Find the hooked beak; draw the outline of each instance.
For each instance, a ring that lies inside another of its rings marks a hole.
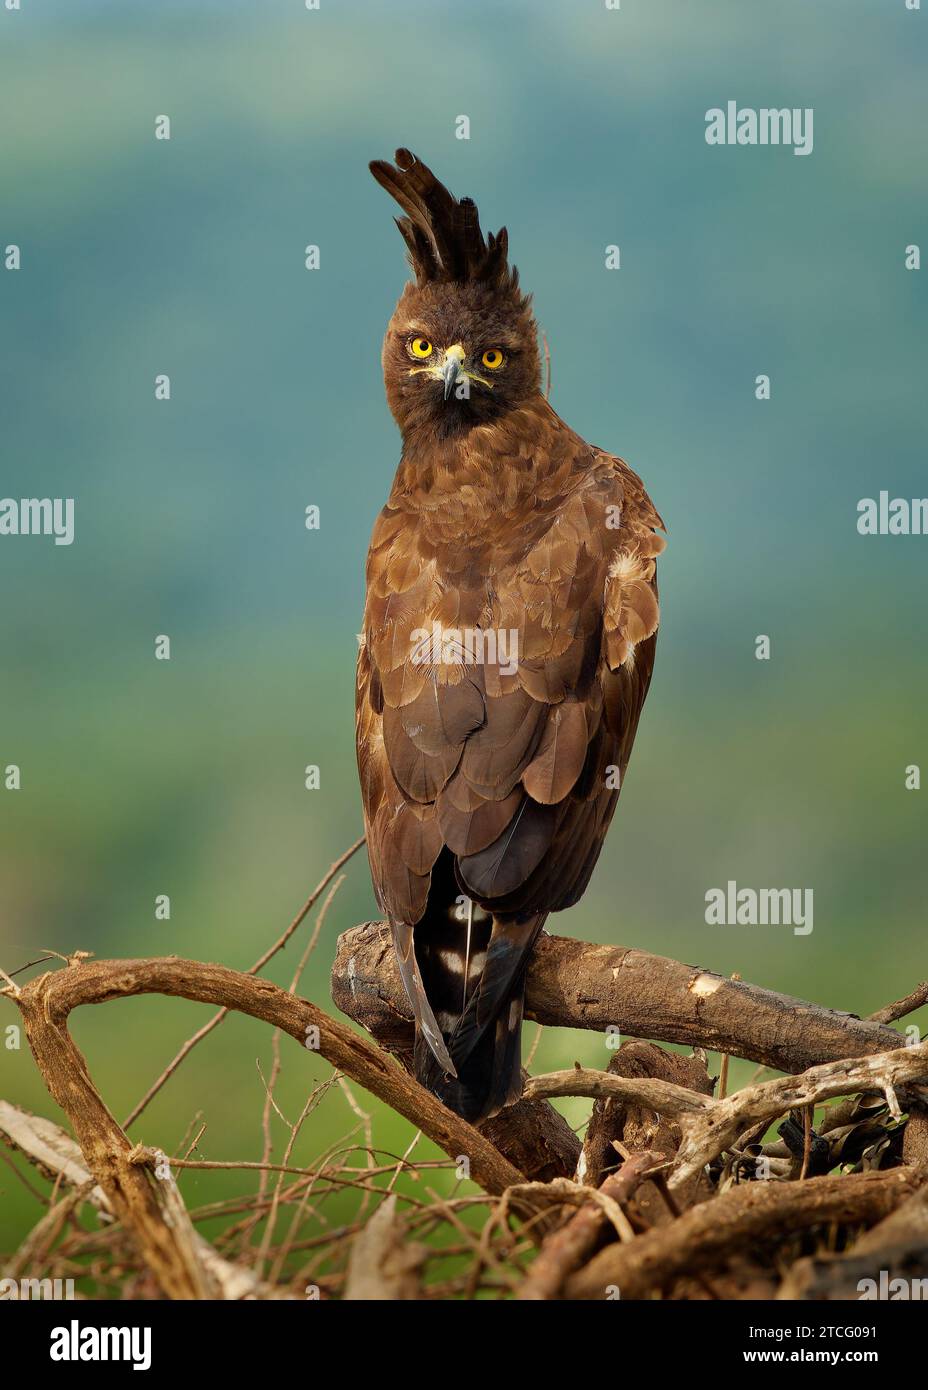
[[[465,351],[459,343],[448,348],[444,355],[441,370],[441,375],[444,385],[444,401],[448,400],[462,371],[462,365],[465,358]]]

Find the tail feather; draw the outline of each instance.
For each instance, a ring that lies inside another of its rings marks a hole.
[[[521,1060],[521,1030],[524,1008],[524,976],[509,999],[509,1007],[497,1018],[494,1036],[494,1053],[493,1076],[485,1118],[490,1117],[507,1106],[513,1104],[521,1097],[523,1086]]]
[[[454,1064],[447,1050],[441,1027],[435,1017],[421,973],[415,950],[414,929],[406,924],[391,922],[395,953],[404,988],[413,1008],[416,1025],[416,1040],[422,1039],[444,1069],[453,1074]]]
[[[514,997],[522,995],[526,963],[547,914],[536,914],[522,921],[494,919],[479,980],[455,1029],[447,1040],[449,1053],[458,1071],[464,1065]]]
[[[497,1017],[493,1029],[485,1031],[477,1045],[457,1068],[457,1077],[452,1077],[441,1068],[423,1036],[417,1032],[414,1060],[417,1079],[449,1108],[472,1123],[487,1119],[518,1100],[522,1092],[521,1027],[523,1012],[524,982],[519,980],[505,1009]]]
[[[454,1111],[471,1121],[487,1118],[519,1098],[522,1083],[520,1046],[525,971],[529,955],[547,914],[535,914],[523,920],[495,917],[463,897],[453,876],[453,857],[446,853],[435,865],[427,910],[414,930],[408,929],[413,945],[401,962],[406,986],[414,1005],[417,1026],[414,1057],[416,1077]]]

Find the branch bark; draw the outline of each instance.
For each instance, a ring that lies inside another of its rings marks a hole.
[[[710,1271],[734,1255],[780,1235],[835,1221],[866,1225],[883,1219],[927,1181],[925,1172],[904,1166],[892,1170],[813,1178],[800,1183],[752,1182],[735,1188],[687,1211],[670,1225],[647,1232],[629,1244],[608,1246],[567,1282],[565,1293],[571,1299],[606,1299],[611,1288],[617,1288],[622,1299],[642,1299],[695,1270]]]
[[[402,1223],[397,1213],[397,1194],[391,1194],[381,1203],[356,1238],[350,1251],[346,1282],[342,1297],[346,1301],[401,1301],[418,1300],[421,1296],[419,1275],[429,1253],[428,1247],[420,1243],[407,1241]]]
[[[44,1256],[49,1242],[42,1237],[46,1229],[52,1238],[57,1235],[58,1215],[86,1200],[108,1219],[113,1215],[107,1198],[100,1185],[95,1185],[85,1164],[80,1148],[67,1133],[51,1121],[0,1100],[0,1139],[22,1154],[50,1181],[59,1180],[72,1190],[51,1208],[37,1225],[12,1262],[3,1272],[5,1277],[18,1277],[29,1266],[33,1251],[41,1249]],[[266,1299],[285,1297],[276,1288],[261,1281],[250,1270],[225,1260],[195,1229],[192,1234],[196,1257],[225,1299],[237,1301],[246,1297]],[[179,1193],[172,1183],[170,1215],[189,1224]]]
[[[852,1091],[882,1091],[898,1116],[897,1087],[909,1087],[913,1104],[928,1077],[928,1043],[907,1049],[894,1029],[644,953],[542,936],[528,969],[527,1013],[542,1024],[607,1030],[719,1050],[788,1072],[797,1072],[718,1101],[670,1081],[575,1069],[528,1081],[524,1100],[481,1132],[449,1111],[386,1053],[310,1003],[254,975],[176,957],[92,962],[78,953],[65,968],[0,991],[20,1007],[33,1054],[53,1097],[68,1114],[87,1166],[111,1210],[135,1236],[145,1261],[169,1297],[213,1297],[217,1283],[177,1193],[154,1176],[149,1155],[131,1142],[102,1101],[66,1025],[74,1007],[140,994],[161,993],[232,1009],[263,1020],[312,1049],[416,1126],[451,1157],[467,1156],[474,1181],[517,1208],[537,1189],[549,1203],[578,1147],[546,1099],[553,1096],[615,1097],[672,1118],[682,1137],[669,1185],[680,1188],[753,1123]],[[702,1249],[708,1266],[788,1221],[797,1228],[824,1220],[878,1221],[926,1176],[906,1169],[789,1184],[749,1184],[693,1209],[670,1225],[603,1252],[567,1283],[568,1296],[601,1297],[604,1283],[621,1285],[623,1298],[670,1283]],[[402,1058],[412,1043],[411,1019],[385,924],[371,922],[341,936],[333,973],[333,999]],[[587,1216],[578,1225],[581,1241],[602,1224]],[[512,1163],[497,1145],[512,1148],[519,1137],[519,1163]],[[543,1173],[548,1186],[525,1182]]]
[[[160,993],[234,1009],[278,1027],[303,1045],[317,1041],[320,1055],[412,1122],[451,1157],[468,1156],[472,1179],[494,1194],[524,1181],[524,1175],[479,1132],[444,1107],[382,1051],[306,1001],[265,980],[223,967],[174,957],[136,960],[90,961],[77,954],[65,969],[41,975],[21,989],[12,985],[4,991],[19,1007],[33,1054],[52,1097],[67,1114],[88,1167],[117,1216],[133,1231],[146,1262],[170,1298],[212,1297],[215,1288],[187,1232],[178,1225],[176,1211],[147,1165],[137,1162],[138,1152],[99,1096],[84,1059],[67,1030],[68,1015],[74,1008],[139,994]]]
[[[736,1140],[747,1127],[834,1097],[855,1092],[880,1092],[885,1095],[892,1114],[898,1119],[902,1113],[897,1090],[906,1085],[924,1085],[928,1080],[928,1041],[916,1047],[905,1047],[863,1058],[847,1058],[814,1067],[798,1076],[790,1075],[746,1088],[718,1101],[687,1088],[653,1078],[631,1078],[577,1067],[531,1079],[526,1088],[527,1098],[576,1096],[611,1097],[641,1102],[660,1114],[675,1117],[683,1136],[668,1184],[672,1188],[683,1186]]]
[[[518,1293],[519,1301],[534,1301],[556,1299],[569,1275],[585,1261],[595,1249],[607,1221],[606,1202],[625,1203],[654,1169],[663,1166],[663,1156],[650,1151],[641,1151],[629,1157],[618,1172],[607,1176],[598,1188],[588,1188],[589,1199],[563,1226],[546,1237]]]
[[[541,934],[527,968],[526,1016],[545,1025],[596,1030],[619,1027],[623,1035],[702,1047],[741,1057],[780,1071],[797,1072],[822,1063],[899,1048],[905,1040],[899,1032],[887,1026],[641,951],[588,943]],[[332,997],[341,1010],[362,1024],[394,1052],[411,1046],[411,1014],[395,964],[388,924],[370,921],[341,935],[332,974]]]

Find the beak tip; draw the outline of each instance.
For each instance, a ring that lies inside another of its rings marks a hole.
[[[447,402],[458,379],[462,374],[462,366],[465,356],[464,348],[460,344],[456,344],[446,351],[441,371],[444,384],[444,400]]]

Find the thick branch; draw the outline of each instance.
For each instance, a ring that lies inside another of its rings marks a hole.
[[[859,1299],[862,1279],[872,1279],[877,1285],[881,1277],[923,1278],[928,1270],[928,1182],[889,1215],[859,1238],[850,1249],[835,1255],[818,1254],[797,1260],[788,1272],[777,1294],[777,1299]]]
[[[21,1153],[50,1180],[59,1180],[72,1189],[65,1201],[77,1205],[79,1201],[86,1200],[105,1215],[112,1214],[109,1201],[100,1186],[94,1186],[79,1146],[65,1131],[51,1121],[0,1101],[0,1138]],[[225,1299],[236,1300],[246,1297],[275,1298],[280,1295],[278,1290],[262,1282],[249,1270],[226,1260],[193,1229],[192,1238],[196,1256]],[[60,1200],[42,1219],[16,1257],[15,1264],[4,1271],[5,1276],[19,1277],[19,1271],[29,1267],[28,1258],[45,1228],[63,1207]],[[172,1182],[169,1187],[163,1184],[168,1200],[165,1215],[188,1226],[189,1218],[176,1188]]]
[[[101,1188],[112,1211],[134,1235],[144,1261],[167,1296],[176,1299],[203,1299],[215,1296],[216,1289],[197,1248],[194,1230],[170,1178],[160,1182],[147,1165],[133,1162],[134,1148],[103,1102],[91,1080],[83,1058],[65,1026],[66,1015],[56,1011],[43,987],[46,982],[79,973],[82,967],[76,963],[56,976],[44,975],[12,996],[22,1011],[26,1032],[35,1058],[51,1095],[69,1117],[88,1169]]]
[[[161,993],[235,1009],[276,1026],[302,1044],[318,1049],[323,1057],[412,1122],[451,1157],[468,1156],[473,1180],[495,1194],[523,1180],[523,1174],[503,1157],[482,1134],[448,1110],[380,1050],[314,1006],[267,981],[219,966],[171,957],[145,960],[91,961],[75,958],[66,969],[40,976],[22,989],[7,990],[22,1012],[32,1051],[52,1096],[69,1117],[87,1163],[118,1216],[133,1230],[155,1275],[169,1296],[189,1298],[209,1294],[200,1264],[191,1257],[192,1243],[179,1241],[164,1219],[164,1204],[156,1182],[144,1166],[131,1161],[133,1146],[97,1093],[84,1060],[67,1031],[68,1014],[76,1007],[144,993]]]
[[[899,1048],[904,1038],[892,1028],[641,951],[592,944],[544,934],[538,940],[527,971],[526,1015],[545,1025],[600,1030],[616,1026],[624,1035],[704,1047],[734,1055],[786,1072],[796,1072],[821,1063]],[[357,1019],[394,1051],[410,1046],[411,1014],[393,958],[388,926],[374,921],[348,931],[340,937],[332,977],[332,997],[342,1011]]]
[[[799,1183],[753,1182],[738,1186],[689,1210],[671,1224],[643,1234],[630,1244],[612,1244],[595,1256],[585,1268],[567,1281],[566,1296],[575,1299],[605,1299],[610,1288],[618,1287],[622,1299],[641,1299],[695,1270],[711,1270],[739,1252],[752,1249],[760,1242],[832,1221],[859,1224],[882,1220],[925,1182],[925,1174],[911,1167],[815,1178]]]

